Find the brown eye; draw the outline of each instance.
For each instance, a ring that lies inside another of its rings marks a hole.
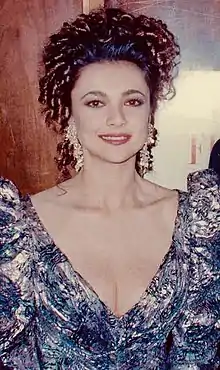
[[[103,106],[104,105],[101,101],[97,100],[93,100],[88,102],[87,101],[86,105],[92,108],[99,108]]]
[[[140,99],[132,99],[128,100],[125,104],[126,105],[136,107],[144,104],[144,101]]]

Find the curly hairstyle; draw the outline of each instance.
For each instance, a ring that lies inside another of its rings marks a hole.
[[[91,63],[102,61],[127,61],[136,64],[145,74],[146,81],[150,90],[151,116],[154,124],[154,115],[159,101],[171,98],[174,94],[173,80],[175,76],[175,71],[179,61],[180,50],[174,36],[168,29],[166,25],[160,20],[142,15],[136,17],[118,8],[99,8],[87,14],[81,14],[73,21],[65,22],[59,32],[52,34],[44,48],[43,55],[44,73],[39,82],[40,89],[39,102],[44,105],[45,121],[49,126],[58,127],[58,132],[64,137],[57,147],[58,155],[55,159],[64,178],[70,177],[69,168],[74,167],[76,162],[74,157],[73,146],[63,135],[68,125],[68,121],[72,113],[71,108],[71,92],[80,74],[81,69]],[[157,130],[154,129],[154,142],[156,142]],[[153,163],[151,150],[153,145],[150,149],[151,163]]]

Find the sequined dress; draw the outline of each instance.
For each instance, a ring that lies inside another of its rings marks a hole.
[[[93,289],[71,265],[65,256],[56,246],[39,219],[28,195],[22,197],[13,183],[8,180],[0,179],[0,356],[2,363],[10,369],[47,370],[66,370],[70,369],[83,370],[144,370],[209,370],[220,369],[219,345],[220,341],[220,189],[217,177],[210,169],[188,175],[188,192],[179,191],[179,206],[171,245],[150,285],[131,309],[118,319],[99,298]]]

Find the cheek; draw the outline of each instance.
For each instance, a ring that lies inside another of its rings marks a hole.
[[[99,120],[95,119],[89,115],[90,116],[84,115],[79,117],[78,116],[78,120],[76,122],[76,127],[78,138],[82,145],[87,146],[85,147],[90,146],[92,137],[93,138],[92,142],[94,140],[96,132],[100,131],[99,130],[100,125],[98,124]]]
[[[127,122],[129,122],[132,129],[138,136],[140,135],[146,137],[147,135],[148,129],[148,125],[149,117],[148,113],[145,112],[147,111],[139,111],[134,109],[131,113],[130,111],[127,116]]]
[[[139,140],[141,143],[142,146],[147,140],[148,138],[148,128],[146,123],[144,126],[143,124],[142,128],[141,126],[139,131],[138,134]]]
[[[102,126],[106,119],[106,113],[104,109],[88,109],[88,108],[80,111],[76,117],[76,122],[79,130],[82,131],[94,131],[101,127]]]
[[[148,118],[150,113],[150,108],[149,110],[148,106],[144,105],[145,106],[135,107],[124,107],[124,114],[128,122],[137,122],[140,124],[145,124],[148,122]]]

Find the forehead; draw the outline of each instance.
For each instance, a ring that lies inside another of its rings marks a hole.
[[[139,67],[132,63],[121,61],[116,62],[99,62],[88,65],[81,70],[80,75],[76,83],[74,88],[75,92],[84,93],[90,90],[97,90],[102,91],[106,93],[117,92],[122,92],[131,89],[141,90],[142,92],[147,93],[149,89],[145,80],[144,73]]]

